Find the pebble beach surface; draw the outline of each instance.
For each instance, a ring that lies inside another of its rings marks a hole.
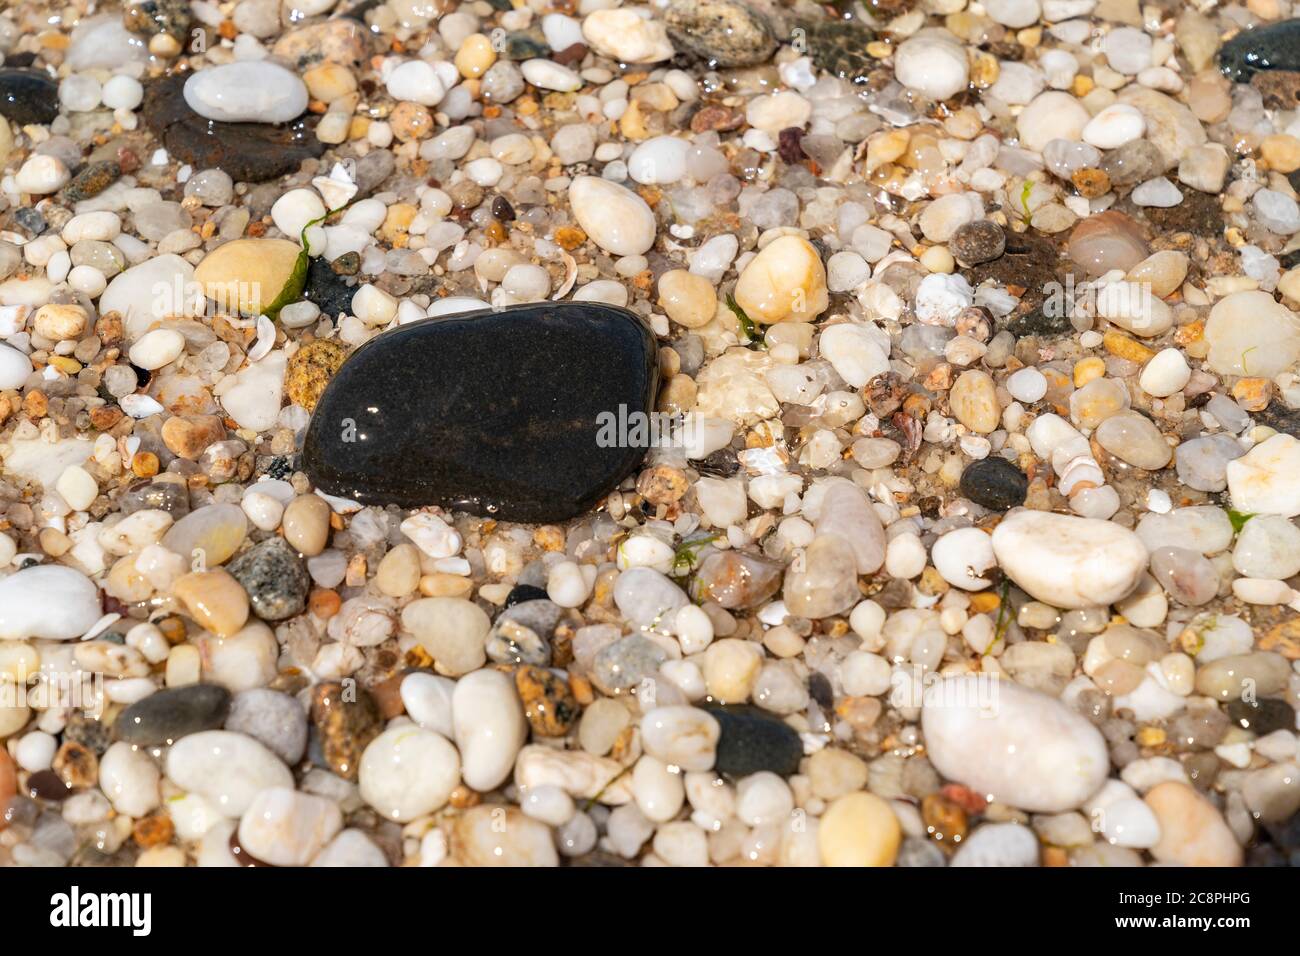
[[[654,0],[131,0],[15,0],[0,22],[0,865],[91,866],[1276,866],[1300,862],[1300,52],[1300,5],[1284,0],[1192,5],[1166,0]],[[668,441],[647,441],[645,421],[672,423]]]

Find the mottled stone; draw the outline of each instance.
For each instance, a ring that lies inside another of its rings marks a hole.
[[[118,717],[113,726],[118,739],[143,747],[166,745],[191,733],[222,728],[229,710],[231,695],[226,688],[213,684],[196,684],[180,687],[163,689],[129,706]]]
[[[721,732],[717,743],[715,769],[718,773],[737,778],[767,770],[787,777],[797,771],[803,754],[802,742],[795,730],[778,717],[766,711],[747,705],[730,705],[705,708],[718,720]]]
[[[319,339],[306,344],[290,357],[286,370],[285,389],[291,400],[309,411],[314,409],[328,382],[342,365],[347,355],[347,349],[336,341],[325,339]]]
[[[665,12],[665,23],[675,48],[693,55],[716,67],[727,68],[753,65],[767,61],[778,45],[772,26],[766,17],[754,8],[737,0],[675,0]]]
[[[116,161],[106,160],[87,164],[64,189],[63,196],[67,201],[75,203],[97,196],[120,178],[122,174],[121,166]]]
[[[304,609],[310,585],[310,578],[302,561],[292,547],[284,538],[276,536],[267,539],[242,554],[229,565],[229,570],[248,593],[251,608],[258,617],[268,621],[280,621],[294,616]]]
[[[328,682],[317,685],[312,691],[311,718],[318,735],[322,753],[327,764],[332,771],[347,780],[356,780],[362,754],[366,748],[384,729],[383,717],[373,696],[363,688],[353,683]]]
[[[615,440],[610,448],[603,438],[617,436],[618,421],[652,410],[657,385],[656,346],[649,329],[631,312],[605,305],[544,303],[410,323],[370,340],[353,354],[329,383],[317,406],[304,442],[303,467],[315,485],[324,491],[370,504],[438,505],[506,520],[545,522],[568,519],[591,508],[637,467],[646,449]]]
[[[546,737],[561,737],[568,733],[580,716],[581,708],[564,678],[549,670],[529,665],[522,665],[515,670],[515,686],[523,703],[525,715],[535,735]]]

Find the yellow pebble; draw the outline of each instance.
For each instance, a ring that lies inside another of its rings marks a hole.
[[[1155,355],[1154,351],[1138,342],[1134,339],[1112,330],[1104,333],[1103,342],[1104,346],[1108,352],[1121,358],[1140,364],[1147,362]],[[1079,373],[1076,367],[1076,378]]]
[[[1076,388],[1080,388],[1092,381],[1103,376],[1106,370],[1104,361],[1098,357],[1090,357],[1081,360],[1075,364],[1073,371],[1073,379]]]
[[[52,356],[49,360],[48,364],[69,375],[76,375],[82,368],[81,364],[71,357],[65,356]]]
[[[497,56],[490,39],[485,34],[477,33],[465,38],[456,54],[454,62],[461,75],[469,80],[480,77],[495,63]]]
[[[1286,134],[1273,134],[1265,137],[1260,146],[1261,155],[1271,169],[1285,174],[1300,169],[1300,139]]]
[[[954,270],[956,262],[946,246],[934,246],[925,250],[920,257],[920,263],[933,273],[951,274]]]
[[[1077,97],[1081,97],[1092,91],[1096,84],[1091,77],[1083,75],[1077,75],[1072,84],[1072,92]]]
[[[823,865],[835,867],[889,867],[895,860],[901,836],[898,820],[889,804],[877,795],[862,791],[847,794],[835,799],[821,817],[818,829],[818,844]]]

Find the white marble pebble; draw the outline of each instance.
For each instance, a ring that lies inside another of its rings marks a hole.
[[[670,765],[689,771],[703,771],[712,769],[721,728],[716,718],[704,710],[688,706],[665,706],[655,708],[643,717],[641,725],[642,739],[646,752]]]
[[[1142,137],[1146,130],[1146,121],[1142,113],[1134,106],[1122,103],[1115,103],[1103,109],[1092,118],[1083,129],[1082,137],[1085,142],[1100,149],[1107,150],[1117,148]]]
[[[258,792],[241,818],[237,832],[240,847],[256,859],[275,866],[305,866],[343,827],[343,816],[337,803],[325,797],[297,791],[290,787],[271,787]]]
[[[940,773],[1000,802],[1034,812],[1060,812],[1078,807],[1104,782],[1110,765],[1107,744],[1094,726],[1055,697],[986,674],[943,678],[927,685],[923,695],[922,727],[930,758]]]
[[[226,816],[236,818],[242,816],[260,792],[270,787],[293,788],[293,776],[280,758],[258,741],[244,734],[220,730],[212,730],[189,735],[177,741],[167,753],[165,764],[167,776],[183,790],[196,792],[208,799]]]
[[[544,785],[525,789],[520,794],[520,808],[526,815],[555,827],[562,826],[574,816],[576,808],[573,798],[561,788],[553,785]]]
[[[520,68],[525,79],[536,88],[564,92],[572,92],[582,88],[583,79],[571,69],[545,59],[531,59],[523,62]]]
[[[55,484],[55,489],[73,511],[84,511],[92,504],[99,493],[98,483],[85,469],[77,465],[72,465],[64,470]]]
[[[137,79],[124,75],[118,75],[109,79],[103,86],[101,95],[104,105],[115,110],[134,110],[143,102],[143,87]]]
[[[58,740],[50,734],[39,731],[35,731],[24,735],[18,742],[14,751],[14,757],[19,766],[32,773],[48,770],[58,747]]]
[[[47,195],[56,192],[70,181],[71,174],[66,165],[56,156],[44,154],[36,154],[27,159],[15,175],[14,182],[20,192],[36,195]]]
[[[32,373],[33,367],[29,358],[22,352],[6,344],[0,343],[0,389],[13,390],[21,389]]]
[[[0,579],[0,639],[25,640],[33,638],[58,641],[80,638],[101,618],[100,595],[94,583],[81,572],[62,565],[38,565],[18,571]]]
[[[379,848],[364,830],[348,828],[338,833],[330,843],[319,851],[309,864],[313,867],[362,867],[377,868],[390,866],[388,860],[383,850]]]
[[[176,360],[183,353],[185,346],[185,338],[181,333],[173,329],[154,329],[140,338],[128,351],[132,364],[150,371],[160,369]]]
[[[186,80],[183,91],[186,102],[195,112],[207,119],[228,122],[287,123],[306,111],[309,97],[306,86],[296,73],[269,61],[255,62],[243,61],[208,67],[195,72]]]
[[[894,51],[894,64],[895,76],[900,83],[934,100],[944,100],[967,88],[969,77],[969,67],[965,50],[955,36],[945,30],[935,29],[923,31],[903,41]]]
[[[459,553],[462,545],[461,536],[443,518],[430,512],[419,512],[404,520],[399,529],[427,556],[435,559],[451,557]]]
[[[1022,824],[1011,822],[986,823],[976,828],[961,844],[948,865],[956,867],[1031,867],[1039,865],[1039,840],[1032,830]]]
[[[399,694],[408,715],[419,725],[436,732],[447,738],[453,738],[455,733],[452,712],[452,698],[457,683],[448,678],[423,672],[412,672],[402,679],[399,689]]]
[[[452,715],[456,743],[461,755],[463,776],[467,785],[481,792],[491,791],[509,777],[517,756],[528,738],[528,724],[512,678],[496,670],[479,670],[461,677],[452,693]]]
[[[160,805],[159,784],[161,775],[154,760],[144,752],[124,742],[120,741],[112,744],[99,760],[99,786],[118,813],[137,818],[142,817]]]
[[[590,576],[584,572],[583,567],[572,561],[560,561],[552,567],[547,580],[547,596],[560,607],[571,608],[580,607],[589,597],[594,581],[594,575]]]
[[[383,816],[398,822],[406,822],[442,808],[460,781],[460,759],[455,747],[441,734],[415,725],[398,725],[385,730],[367,746],[360,761],[358,777],[361,798]]]

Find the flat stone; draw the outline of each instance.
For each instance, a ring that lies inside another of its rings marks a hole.
[[[1271,26],[1242,31],[1221,46],[1219,53],[1219,64],[1222,71],[1236,82],[1248,82],[1257,71],[1266,70],[1300,71],[1300,19],[1291,19]]]
[[[0,69],[0,115],[17,125],[39,124],[48,125],[59,115],[58,82],[39,69]]]
[[[676,0],[665,10],[665,22],[674,46],[679,52],[686,52],[708,62],[711,66],[726,68],[752,65],[766,61],[778,45],[771,25],[767,18],[755,8],[735,0]]]
[[[213,684],[195,684],[186,686],[163,689],[129,706],[117,718],[112,726],[119,740],[143,747],[165,745],[193,733],[222,728],[230,708],[231,696],[226,688]]]
[[[797,772],[803,753],[802,743],[796,731],[777,716],[750,705],[708,706],[706,710],[718,721],[720,732],[717,742],[714,769],[721,774],[738,779],[764,770],[787,777]]]
[[[410,323],[370,340],[347,360],[321,396],[305,437],[302,467],[319,490],[369,504],[438,505],[513,521],[544,522],[566,520],[593,507],[639,465],[645,447],[601,447],[619,420],[633,421],[652,410],[657,386],[656,346],[652,334],[632,312],[604,305],[540,303]]]
[[[310,114],[293,122],[280,125],[260,123],[229,123],[205,119],[189,107],[183,95],[186,74],[158,79],[146,87],[142,113],[145,124],[172,156],[199,169],[220,168],[237,181],[260,182],[296,171],[304,159],[320,157],[326,146],[315,135],[316,117]]]

